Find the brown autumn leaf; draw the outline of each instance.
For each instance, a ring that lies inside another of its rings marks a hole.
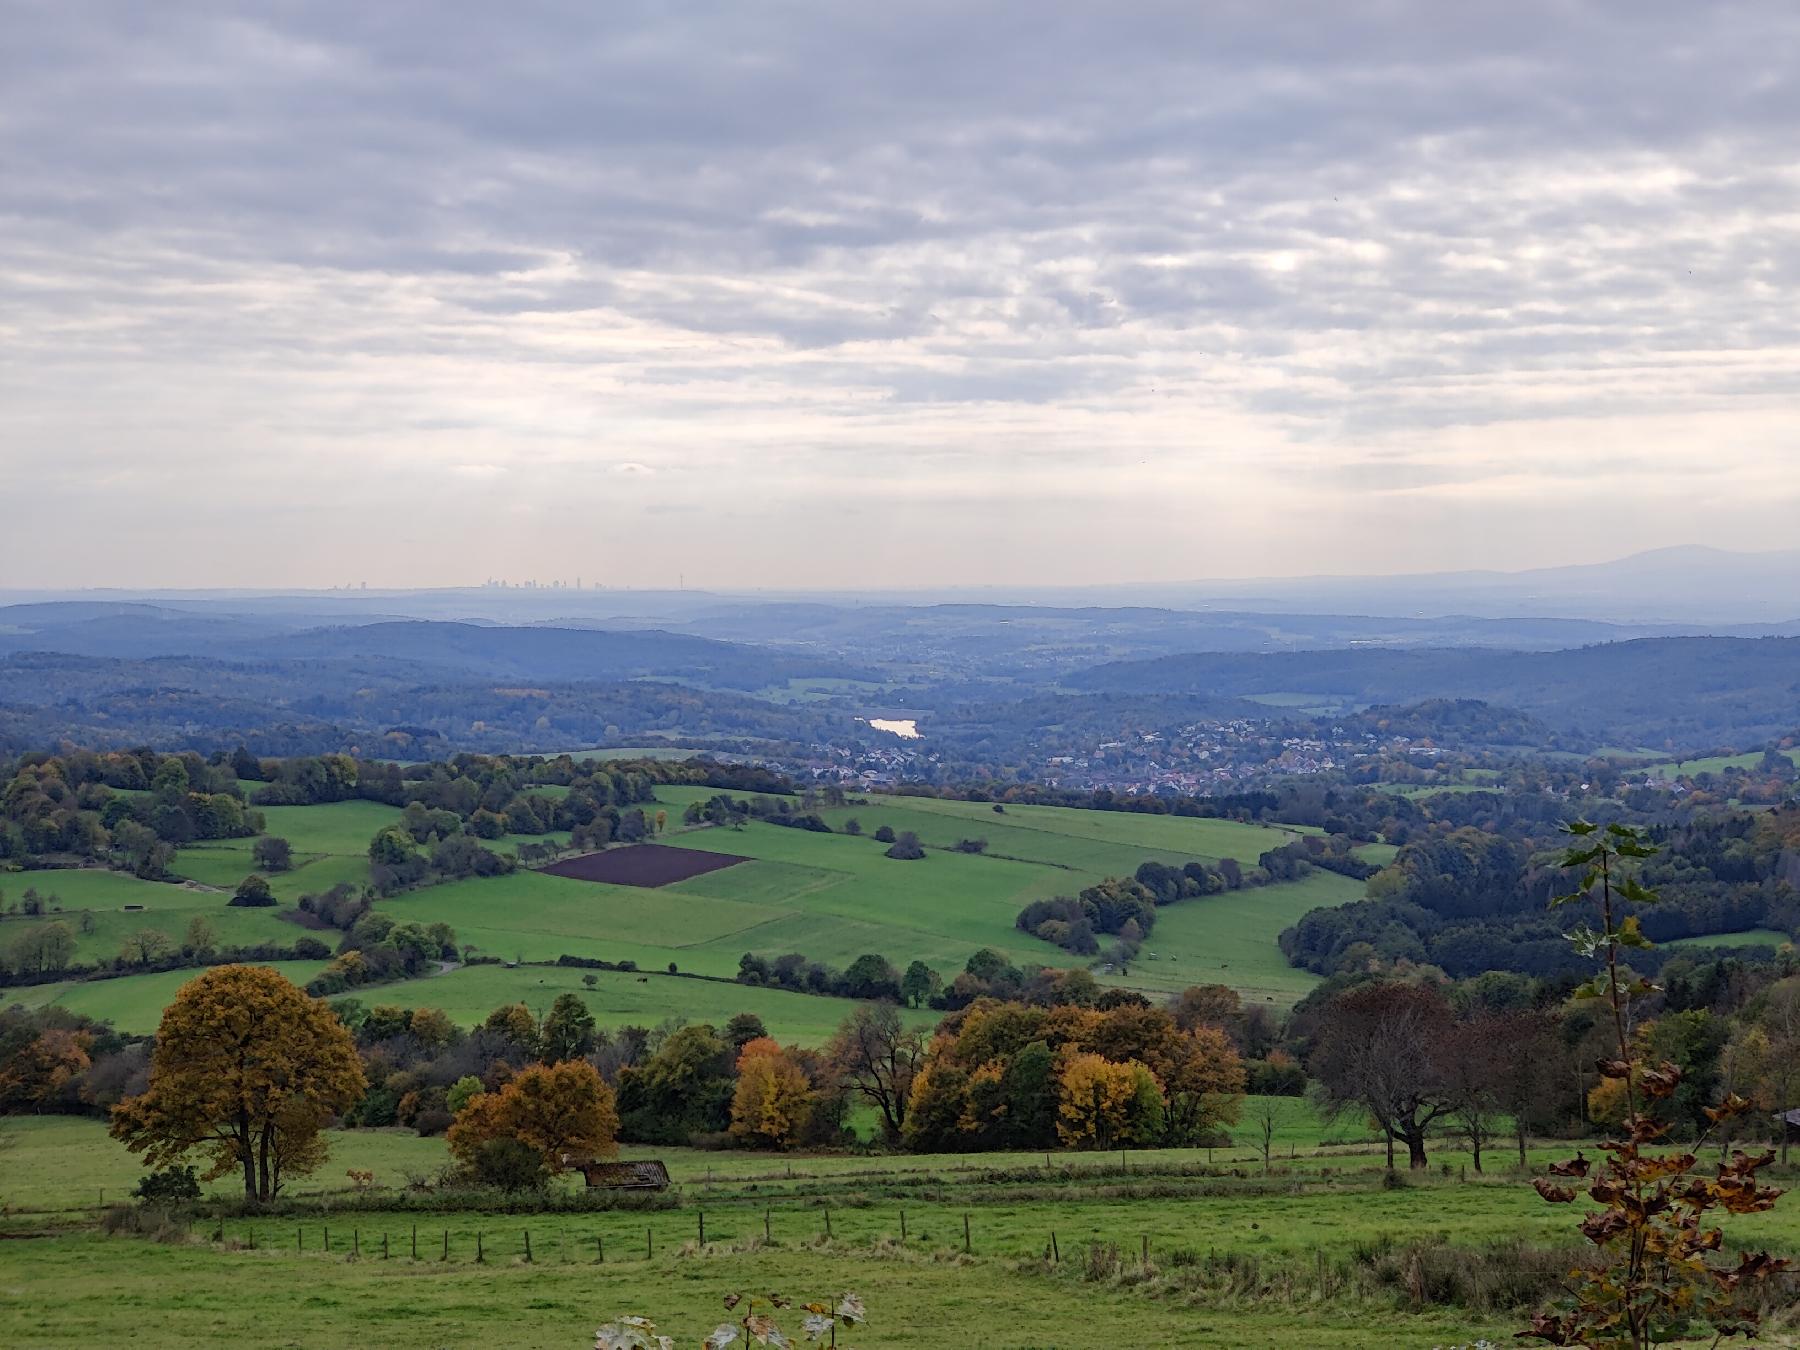
[[[1682,1075],[1679,1067],[1672,1063],[1666,1062],[1656,1068],[1645,1071],[1638,1085],[1645,1096],[1653,1100],[1665,1099],[1672,1095],[1681,1082]]]
[[[1581,1231],[1589,1240],[1597,1245],[1602,1245],[1629,1229],[1631,1220],[1622,1212],[1615,1209],[1607,1209],[1591,1213],[1580,1226]]]
[[[1589,1171],[1591,1162],[1579,1151],[1575,1157],[1564,1162],[1550,1164],[1548,1170],[1551,1175],[1570,1177],[1586,1177]]]
[[[1716,1107],[1703,1108],[1705,1115],[1709,1121],[1715,1124],[1725,1119],[1746,1113],[1752,1109],[1752,1103],[1733,1091]]]
[[[1687,1172],[1696,1162],[1695,1154],[1685,1153],[1642,1158],[1636,1165],[1636,1174],[1641,1181],[1653,1181]]]
[[[1570,1203],[1575,1199],[1576,1193],[1573,1189],[1558,1186],[1544,1178],[1536,1178],[1533,1183],[1535,1188],[1542,1198],[1551,1203]]]

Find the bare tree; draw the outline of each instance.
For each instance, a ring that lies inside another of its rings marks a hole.
[[[1484,1146],[1497,1135],[1501,1110],[1499,1099],[1500,1059],[1494,1038],[1504,1017],[1482,1014],[1446,1030],[1440,1069],[1451,1115],[1470,1145],[1475,1172],[1483,1172],[1482,1157]]]
[[[1495,1014],[1477,1020],[1486,1030],[1486,1048],[1483,1054],[1496,1107],[1511,1117],[1520,1168],[1527,1167],[1528,1134],[1532,1120],[1547,1115],[1564,1079],[1556,1034],[1558,1022],[1554,1013],[1542,1010],[1519,1010]]]
[[[888,1138],[897,1138],[903,1128],[913,1080],[924,1057],[926,1040],[923,1031],[908,1031],[897,1009],[889,1003],[861,1006],[841,1027],[827,1051],[827,1059],[839,1077],[875,1105],[881,1114]]]
[[[1286,1120],[1288,1098],[1266,1095],[1248,1098],[1244,1116],[1253,1132],[1253,1138],[1260,1150],[1265,1175],[1271,1170],[1272,1142],[1277,1129]]]
[[[1393,1168],[1393,1142],[1404,1141],[1409,1149],[1409,1166],[1416,1171],[1428,1165],[1425,1145],[1429,1126],[1452,1111],[1454,1102],[1444,1071],[1452,1010],[1435,988],[1398,983],[1370,983],[1347,990],[1332,1000],[1325,1013],[1321,1036],[1312,1058],[1312,1071],[1323,1087],[1327,1110],[1366,1109],[1388,1137],[1388,1167]]]

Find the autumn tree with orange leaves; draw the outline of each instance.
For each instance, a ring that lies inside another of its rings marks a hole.
[[[582,1163],[616,1155],[619,1121],[613,1093],[590,1063],[578,1060],[547,1066],[527,1066],[497,1091],[478,1093],[471,1097],[448,1130],[449,1151],[460,1162],[477,1170],[484,1147],[501,1140],[511,1140],[537,1156],[545,1172],[554,1176]]]
[[[1682,1340],[1756,1334],[1760,1318],[1750,1296],[1769,1278],[1790,1269],[1792,1263],[1764,1252],[1745,1252],[1733,1263],[1717,1259],[1725,1240],[1715,1214],[1753,1214],[1773,1208],[1782,1191],[1758,1184],[1757,1171],[1775,1160],[1773,1150],[1751,1155],[1734,1150],[1710,1178],[1699,1171],[1697,1143],[1693,1149],[1657,1148],[1667,1133],[1650,1108],[1672,1097],[1682,1082],[1679,1066],[1644,1062],[1641,1040],[1630,1034],[1629,1004],[1655,988],[1624,965],[1621,951],[1650,946],[1629,906],[1652,905],[1660,898],[1630,875],[1630,865],[1657,852],[1638,831],[1628,826],[1574,822],[1565,828],[1575,840],[1562,865],[1581,872],[1575,888],[1552,903],[1592,901],[1599,910],[1601,928],[1583,925],[1569,935],[1579,952],[1600,962],[1601,972],[1575,995],[1606,1002],[1618,1053],[1596,1067],[1623,1103],[1622,1136],[1600,1145],[1607,1158],[1598,1168],[1580,1151],[1533,1182],[1540,1195],[1550,1204],[1573,1204],[1583,1181],[1587,1197],[1598,1205],[1580,1223],[1580,1232],[1598,1250],[1598,1262],[1572,1272],[1572,1294],[1559,1305],[1536,1315],[1523,1337],[1555,1345],[1630,1350]],[[1714,1127],[1749,1110],[1751,1104],[1734,1093],[1704,1112]]]
[[[147,1092],[114,1106],[111,1133],[154,1168],[173,1165],[195,1150],[210,1155],[209,1180],[241,1168],[247,1201],[266,1202],[274,1199],[287,1179],[314,1171],[326,1156],[321,1127],[359,1101],[367,1085],[352,1038],[332,1010],[265,966],[230,965],[215,968],[184,984],[164,1013],[158,1030]]]

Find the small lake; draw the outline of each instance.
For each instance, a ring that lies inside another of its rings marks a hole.
[[[920,735],[916,725],[916,719],[886,719],[872,718],[865,719],[872,728],[891,733],[903,739],[919,739]]]

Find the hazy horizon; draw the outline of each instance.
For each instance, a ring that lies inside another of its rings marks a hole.
[[[357,6],[333,0],[239,12],[181,0],[149,9],[102,0],[89,6],[8,4],[0,142],[9,190],[0,220],[0,471],[14,507],[0,541],[0,590],[449,586],[532,577],[636,589],[884,590],[1125,584],[1499,570],[1601,562],[1664,544],[1760,548],[1786,539],[1799,506],[1800,178],[1792,165],[1800,12],[1781,5],[1397,4],[1350,16],[1341,5],[1040,7],[918,5],[892,12],[798,5],[773,17],[729,6]]]

